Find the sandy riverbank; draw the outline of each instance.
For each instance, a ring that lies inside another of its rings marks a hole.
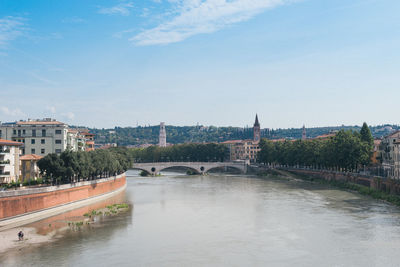
[[[37,233],[37,229],[33,227],[19,227],[3,231],[0,232],[0,254],[1,254],[9,250],[21,250],[26,247],[38,244],[49,242],[54,239],[58,231],[54,231],[43,235]],[[20,241],[18,239],[18,232],[23,230],[24,236],[24,240]]]

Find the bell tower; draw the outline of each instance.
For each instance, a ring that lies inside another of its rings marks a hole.
[[[166,139],[166,134],[165,123],[163,122],[160,123],[159,141],[159,147],[165,147],[167,146]]]
[[[307,138],[306,132],[305,125],[303,125],[302,132],[302,140],[306,140]]]
[[[260,124],[258,120],[258,116],[256,113],[255,122],[253,128],[253,141],[258,142],[260,141],[261,134],[260,129]]]

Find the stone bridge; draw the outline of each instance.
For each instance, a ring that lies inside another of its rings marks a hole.
[[[177,167],[183,167],[193,171],[199,174],[203,174],[208,172],[212,169],[219,168],[233,168],[245,173],[247,172],[247,164],[244,162],[156,162],[152,163],[134,163],[131,169],[135,169],[142,170],[152,175],[156,175],[161,171],[168,168]]]

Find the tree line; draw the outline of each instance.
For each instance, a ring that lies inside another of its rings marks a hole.
[[[325,139],[317,139],[275,142],[265,139],[260,140],[260,151],[258,155],[258,162],[266,164],[276,164],[293,167],[296,166],[341,170],[346,171],[357,170],[362,166],[366,166],[370,164],[373,150],[373,137],[368,126],[365,122],[360,131],[344,130],[340,130],[335,136]]]
[[[229,154],[227,147],[224,145],[212,143],[210,144],[186,144],[163,147],[153,146],[142,149],[130,149],[121,147],[106,149],[101,149],[87,152],[83,151],[76,152],[67,150],[59,154],[48,154],[37,162],[44,182],[50,184],[63,184],[97,179],[114,176],[122,173],[131,167],[133,162],[150,162],[183,161],[223,161]]]
[[[223,161],[229,156],[229,152],[227,146],[220,144],[211,143],[207,144],[184,144],[176,145],[165,147],[151,146],[143,149],[131,149],[130,151],[132,159],[136,162],[166,162],[171,161],[180,162],[184,161],[197,162]]]
[[[87,152],[83,151],[76,152],[68,150],[64,151],[60,155],[56,154],[49,154],[41,159],[37,163],[44,181],[45,183],[52,184],[62,184],[102,178],[113,176],[123,173],[130,167],[132,163],[129,150],[125,148],[111,148],[105,150],[101,149]]]

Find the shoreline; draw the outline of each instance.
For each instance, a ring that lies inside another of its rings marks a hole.
[[[3,227],[0,226],[0,261],[4,254],[11,251],[13,252],[22,250],[29,247],[56,241],[58,237],[62,237],[69,228],[70,230],[69,222],[81,221],[85,219],[84,214],[93,210],[104,208],[105,206],[124,202],[126,185],[109,193],[65,205],[40,212],[40,214],[34,214],[34,217],[22,218],[23,216],[11,219],[7,222],[1,221]],[[22,230],[24,234],[24,240],[19,242],[17,233]],[[31,213],[26,216],[32,216]]]
[[[336,189],[354,193],[364,196],[366,196],[376,200],[381,201],[384,203],[392,205],[396,207],[400,207],[400,196],[396,195],[389,194],[385,192],[365,186],[345,181],[329,180],[319,177],[312,177],[305,174],[293,173],[291,171],[274,169],[276,170],[273,170],[283,177],[288,178],[295,179],[299,179],[304,181],[332,186]],[[261,173],[260,177],[261,176],[268,176],[269,174],[267,171],[266,173]]]

